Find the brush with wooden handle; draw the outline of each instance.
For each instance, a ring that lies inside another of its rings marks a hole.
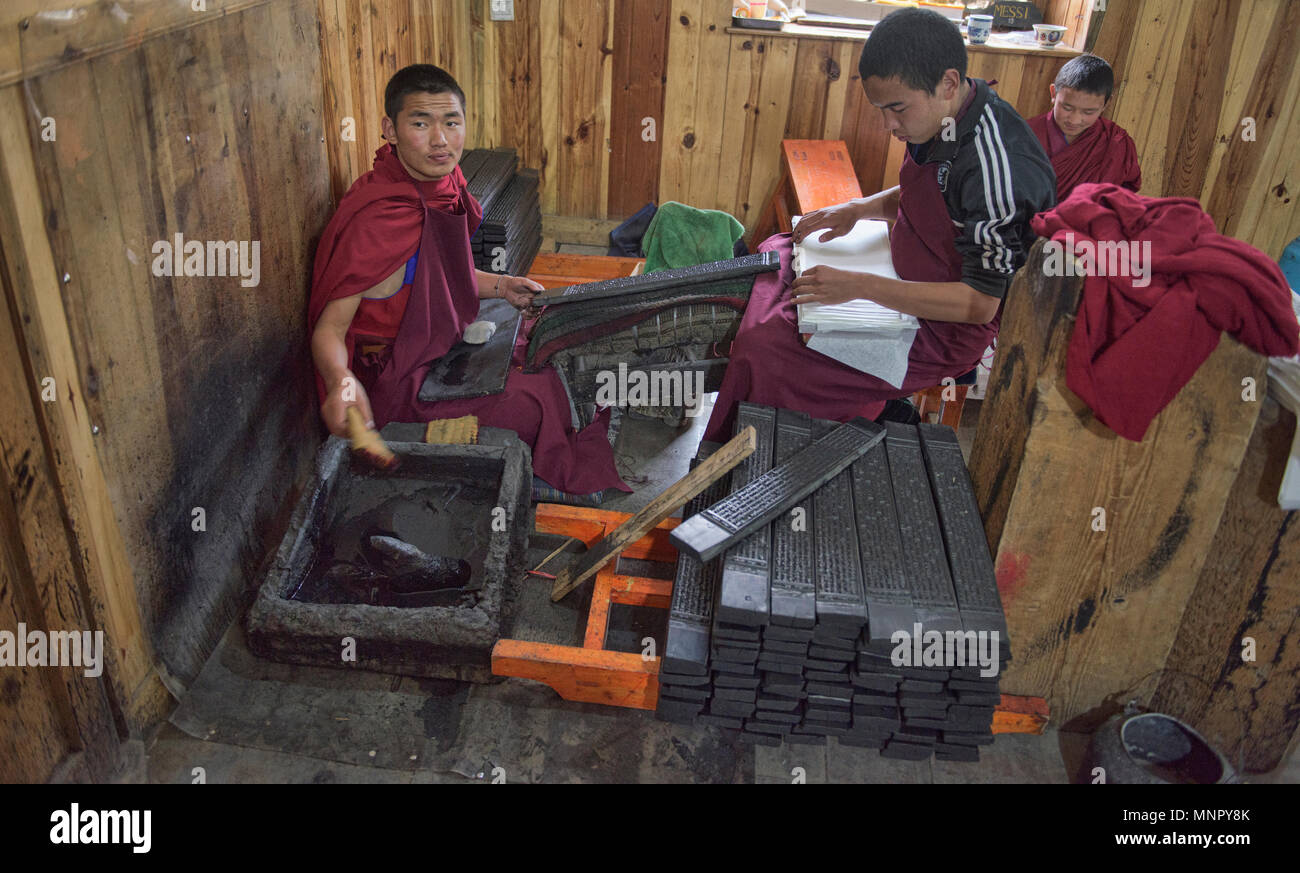
[[[377,470],[394,470],[399,463],[399,459],[388,447],[380,435],[367,427],[358,408],[350,405],[346,411],[346,417],[352,453]]]

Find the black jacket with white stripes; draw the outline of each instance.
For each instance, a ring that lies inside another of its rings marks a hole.
[[[976,91],[973,101],[947,140],[941,134],[917,146],[909,146],[914,160],[920,163],[940,163],[939,182],[957,236],[955,243],[963,263],[961,280],[977,290],[999,298],[1004,296],[1014,272],[1023,264],[1036,236],[1029,223],[1032,216],[1056,205],[1056,179],[1050,160],[1027,122],[982,79],[967,78]]]

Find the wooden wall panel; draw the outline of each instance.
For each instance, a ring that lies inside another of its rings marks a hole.
[[[611,100],[609,188],[607,213],[612,219],[628,216],[646,204],[658,202],[661,145],[660,139],[664,116],[664,93],[670,0],[614,0],[613,88]],[[647,130],[643,119],[650,119],[654,127]]]
[[[4,265],[0,265],[0,346],[11,351],[0,373],[0,408],[6,411],[0,422],[0,629],[16,634],[20,621],[30,630],[84,632],[104,629],[89,606],[75,542],[64,520],[59,486],[49,459],[35,406],[41,387],[24,364],[22,333],[15,331],[10,306],[15,296]],[[81,752],[80,778],[103,779],[113,770],[118,749],[117,724],[106,676],[87,677],[82,669],[9,665],[0,674],[0,736],[8,740],[7,754],[0,756],[0,782],[32,782],[47,781],[56,766],[71,753]]]
[[[718,171],[723,159],[724,112],[727,105],[727,65],[730,58],[731,37],[724,31],[730,22],[729,7],[711,0],[673,0],[670,14],[663,143],[660,179],[660,201],[674,200],[705,208],[722,208],[718,194]]]
[[[100,430],[93,442],[130,558],[144,624],[167,669],[183,681],[193,677],[251,588],[291,486],[308,469],[318,436],[304,326],[311,246],[328,216],[328,179],[321,111],[315,3],[310,0],[271,4],[148,40],[139,47],[63,68],[25,83],[31,102],[59,120],[57,143],[31,140],[54,261],[62,275],[72,347],[84,380],[89,420]],[[153,274],[154,243],[178,233],[188,240],[256,240],[260,246],[260,285],[243,288],[238,277],[166,277]],[[193,508],[204,508],[207,530],[191,527]]]
[[[1300,166],[1294,146],[1300,89],[1300,5],[1279,0],[1207,0],[1201,3],[1181,3],[1174,0],[1112,0],[1100,25],[1093,50],[1113,64],[1118,88],[1107,114],[1133,135],[1143,171],[1143,195],[1197,197],[1224,233],[1251,243],[1275,259],[1300,232],[1300,213],[1293,195]],[[1243,139],[1243,119],[1253,118],[1253,139]]]
[[[543,91],[555,90],[558,114],[543,113],[543,124],[558,124],[554,137],[554,150],[548,149],[547,177],[543,182],[558,214],[605,218],[607,203],[601,193],[608,190],[609,154],[609,113],[612,76],[610,49],[612,41],[611,0],[567,0],[542,5],[542,19],[554,18],[558,26],[544,27],[544,33],[554,33],[557,51],[549,55],[543,50]]]

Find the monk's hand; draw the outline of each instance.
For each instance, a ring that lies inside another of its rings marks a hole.
[[[368,395],[358,379],[350,373],[331,388],[321,409],[321,416],[331,434],[344,438],[349,437],[346,419],[347,407],[357,406],[368,429],[373,429],[375,425]]]
[[[814,211],[802,217],[794,229],[792,235],[793,242],[800,243],[818,231],[823,231],[815,237],[818,241],[823,242],[848,234],[862,216],[862,206],[851,201]]]
[[[533,307],[533,295],[545,289],[542,285],[526,277],[506,276],[501,279],[500,286],[500,296],[520,311],[529,310]]]
[[[791,284],[791,304],[817,303],[822,304],[835,304],[863,297],[865,274],[840,270],[824,266],[817,266],[810,269]]]

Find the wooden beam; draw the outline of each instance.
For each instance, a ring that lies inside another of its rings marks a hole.
[[[1268,396],[1260,396],[1260,415],[1205,563],[1188,604],[1152,701],[1152,707],[1188,722],[1235,764],[1254,774],[1277,768],[1300,721],[1300,600],[1300,513],[1281,510],[1276,499],[1297,427],[1296,416]]]
[[[552,591],[552,601],[558,601],[595,573],[627,547],[656,527],[675,511],[728,472],[753,452],[756,446],[756,435],[752,427],[747,427],[716,452],[655,498],[644,508],[626,521],[604,539],[593,545],[587,553],[557,576]]]

